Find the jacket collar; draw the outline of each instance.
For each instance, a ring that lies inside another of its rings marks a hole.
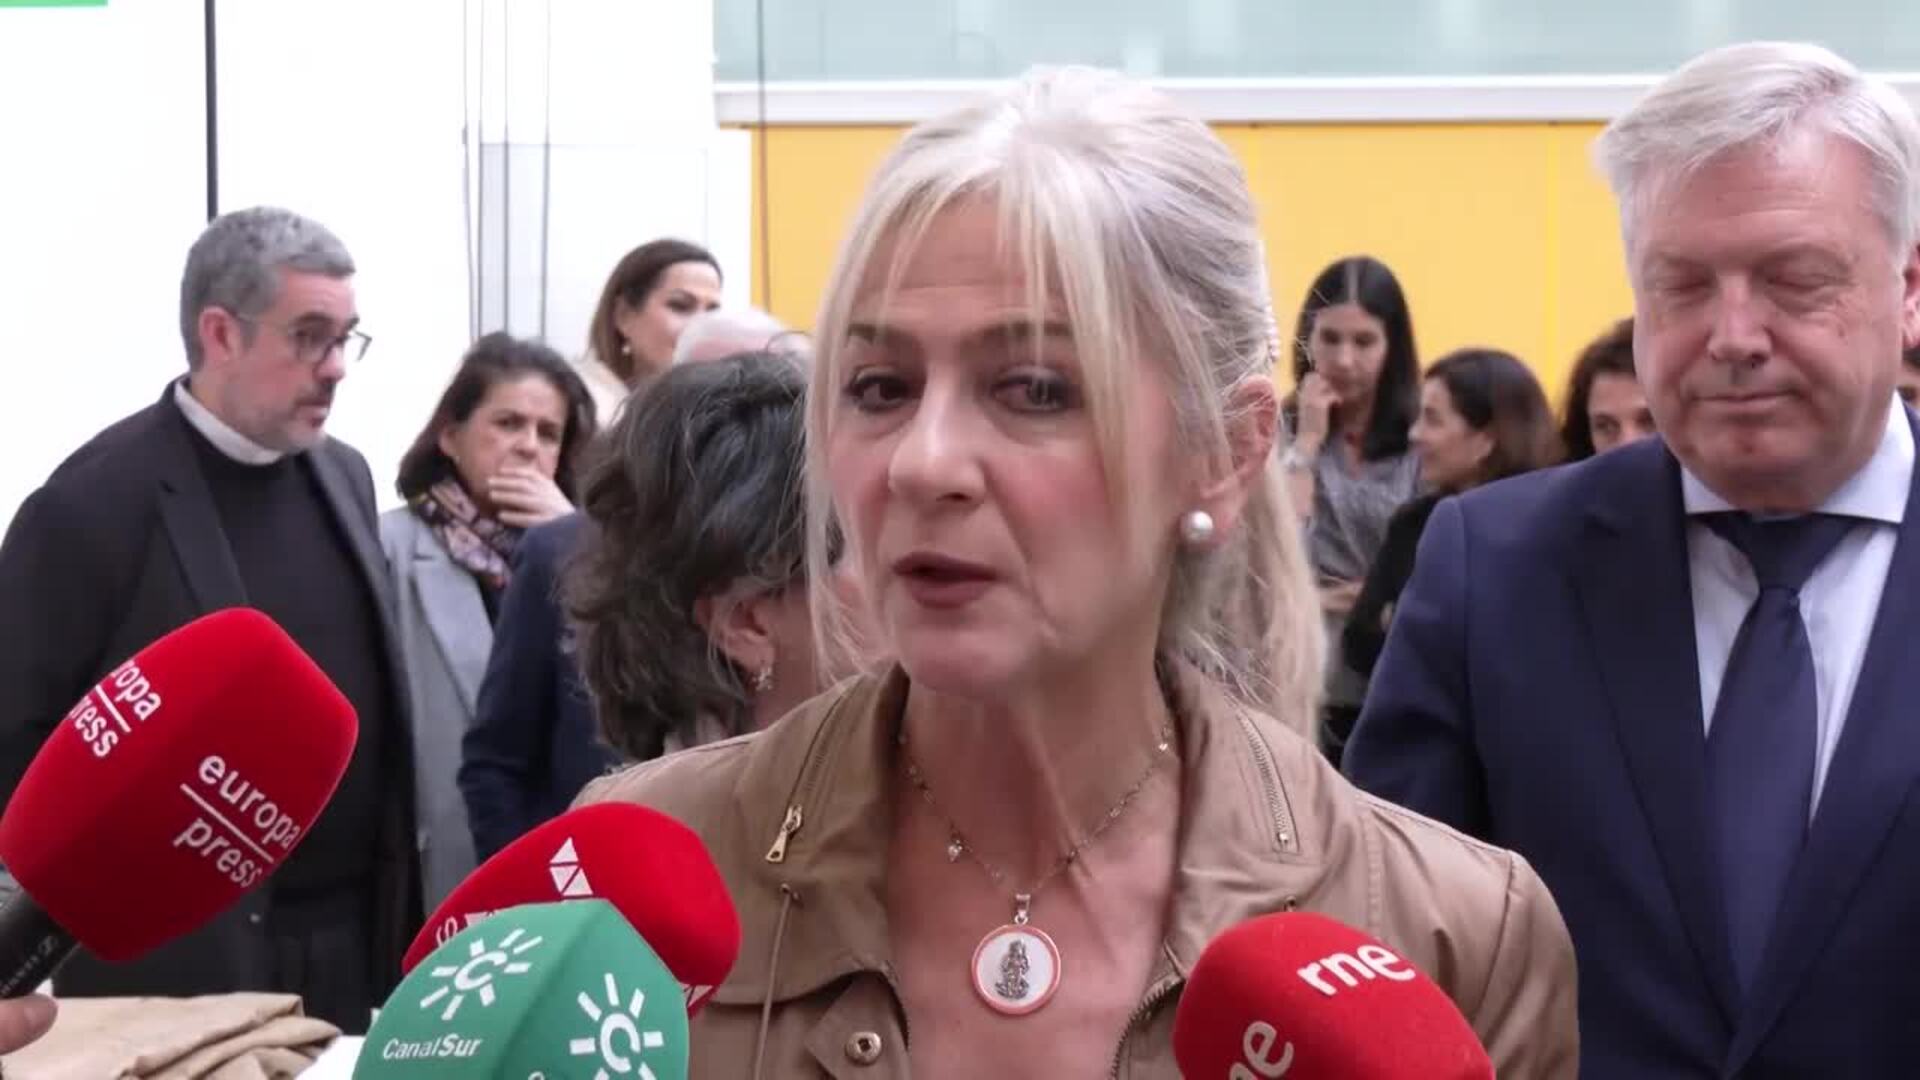
[[[858,971],[892,974],[883,883],[892,820],[890,796],[898,775],[894,749],[909,684],[898,668],[884,677],[851,680],[758,736],[733,791],[735,818],[749,866],[730,883],[744,930],[740,959],[715,1001],[759,1005],[769,994],[777,1001],[801,997]],[[1156,984],[1169,976],[1183,978],[1216,934],[1243,920],[1292,905],[1311,906],[1327,865],[1347,857],[1358,842],[1352,809],[1335,804],[1358,799],[1309,742],[1269,719],[1243,711],[1192,672],[1178,672],[1174,680],[1183,753],[1182,819],[1173,902]]]

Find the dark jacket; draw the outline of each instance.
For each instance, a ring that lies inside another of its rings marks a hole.
[[[1357,673],[1370,678],[1385,643],[1393,611],[1408,580],[1412,576],[1419,539],[1441,496],[1428,493],[1399,508],[1389,521],[1385,538],[1370,568],[1342,635],[1343,656],[1348,666]]]
[[[1503,480],[1441,503],[1430,520],[1346,761],[1354,779],[1372,792],[1519,852],[1538,868],[1566,917],[1581,963],[1582,1076],[1593,1080],[1734,1077],[1751,1080],[1912,1076],[1920,1053],[1919,937],[1912,927],[1920,902],[1920,682],[1920,484],[1912,489],[1845,724],[1801,856],[1785,892],[1765,962],[1743,995],[1734,983],[1707,809],[1706,742],[1684,505],[1678,461],[1659,440],[1645,440],[1570,466]]]
[[[479,691],[475,721],[465,737],[458,780],[467,808],[477,857],[482,861],[529,830],[564,811],[585,784],[613,767],[618,758],[601,738],[572,651],[558,595],[560,572],[577,545],[585,519],[577,512],[527,531],[515,552],[512,577],[501,602],[491,650]]]
[[[197,437],[173,400],[171,384],[160,402],[117,422],[75,452],[18,509],[0,546],[0,716],[0,791],[8,795],[65,713],[104,673],[158,638],[206,613],[247,603],[246,592],[191,440]],[[61,995],[191,995],[269,988],[274,968],[267,929],[270,890],[261,887],[203,927],[127,964],[106,965],[83,953],[71,958],[55,981]],[[388,576],[377,537],[371,476],[362,455],[331,438],[307,453],[311,466],[382,614],[382,650],[391,673],[391,713],[398,727],[386,762],[392,791],[411,792],[403,670],[392,626]],[[387,799],[376,845],[377,876],[371,966],[380,996],[397,981],[399,958],[419,926],[418,871],[411,799]],[[127,903],[138,903],[138,888],[164,884],[131,882]]]

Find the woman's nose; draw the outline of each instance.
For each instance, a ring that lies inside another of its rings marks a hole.
[[[978,458],[979,440],[984,437],[969,409],[951,395],[928,390],[905,424],[889,464],[889,484],[898,493],[918,501],[932,502],[949,499],[977,499],[984,484]]]

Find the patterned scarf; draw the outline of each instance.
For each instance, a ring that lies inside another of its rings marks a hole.
[[[510,577],[509,561],[520,538],[521,531],[481,513],[463,487],[452,478],[435,484],[409,502],[410,508],[431,530],[443,548],[456,563],[475,575],[483,584],[496,591],[504,590]]]

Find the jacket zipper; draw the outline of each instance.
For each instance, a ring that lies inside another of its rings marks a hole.
[[[1134,1034],[1136,1028],[1142,1023],[1169,997],[1184,984],[1184,979],[1176,973],[1163,979],[1150,988],[1145,998],[1130,1016],[1120,1041],[1114,1051],[1109,1074],[1110,1080],[1121,1080],[1121,1070],[1126,1049]]]
[[[788,844],[804,823],[803,805],[810,800],[818,775],[818,759],[823,750],[822,741],[829,727],[835,722],[840,703],[836,703],[833,710],[814,734],[805,756],[781,825],[765,857],[767,864],[784,864]],[[784,946],[785,933],[790,909],[799,899],[798,893],[784,880],[781,885],[782,904],[769,961],[766,992],[762,1004],[762,1014],[754,1052],[752,1080],[760,1080],[776,987],[775,980]]]
[[[1288,853],[1297,853],[1298,845],[1293,819],[1278,778],[1278,772],[1270,750],[1250,720],[1243,714],[1237,714],[1255,760],[1277,841]],[[1111,1080],[1120,1080],[1126,1048],[1136,1029],[1169,997],[1184,985],[1184,979],[1176,973],[1155,984],[1129,1018],[1120,1043],[1116,1046],[1109,1073]],[[1297,905],[1297,897],[1287,896],[1282,909],[1292,911]]]
[[[789,839],[802,827],[804,819],[801,803],[796,802],[788,807],[782,824],[765,858],[768,863],[779,864],[784,862]]]
[[[769,849],[764,858],[768,864],[784,864],[789,842],[804,824],[803,806],[810,801],[818,776],[818,759],[823,751],[822,743],[830,727],[836,722],[844,700],[832,706],[832,712],[823,722],[811,740],[783,820]]]
[[[1253,752],[1278,842],[1285,851],[1291,854],[1299,852],[1298,841],[1291,813],[1278,780],[1278,772],[1269,749],[1253,724],[1244,714],[1236,714]]]

